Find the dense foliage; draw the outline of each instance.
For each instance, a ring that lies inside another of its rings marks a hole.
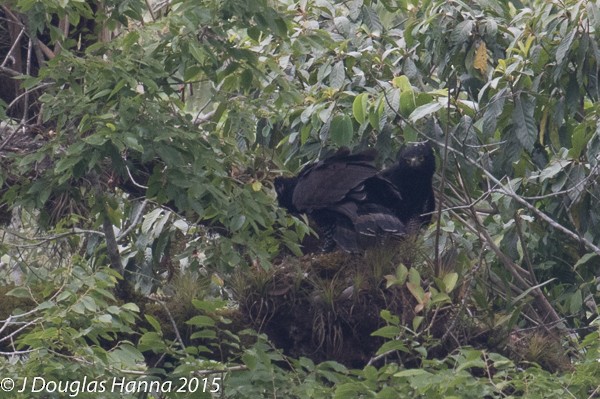
[[[302,0],[102,1],[14,0],[0,6],[0,211],[3,224],[0,251],[0,376],[19,380],[40,376],[57,381],[86,377],[90,380],[161,378],[176,385],[193,380],[217,389],[223,397],[441,397],[596,397],[600,395],[600,322],[598,316],[600,253],[600,211],[594,206],[600,197],[600,2],[590,0],[468,1],[422,0]],[[303,219],[292,217],[276,205],[272,181],[342,146],[379,149],[379,164],[389,164],[403,143],[429,138],[437,151],[436,214],[420,240],[417,260],[385,276],[387,287],[402,287],[416,304],[410,319],[384,309],[372,334],[385,342],[367,365],[353,370],[332,359],[317,364],[305,356],[287,356],[267,336],[245,328],[236,315],[241,275],[269,276],[283,258],[301,255],[300,241],[311,232]],[[118,397],[134,393],[79,393],[77,397]],[[436,336],[440,318],[447,333]]]

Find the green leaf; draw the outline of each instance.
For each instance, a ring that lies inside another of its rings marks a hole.
[[[595,253],[588,253],[583,256],[577,261],[573,267],[574,271],[578,267],[585,264],[592,259],[597,257],[599,256]]]
[[[577,314],[581,309],[583,305],[583,299],[582,290],[578,289],[569,297],[570,311],[573,314]]]
[[[193,333],[190,337],[190,339],[199,339],[197,338],[206,339],[214,339],[217,337],[216,332],[217,331],[205,329],[203,330],[197,331]]]
[[[84,314],[85,312],[85,305],[80,301],[76,303],[69,309],[78,314]]]
[[[250,38],[258,42],[260,40],[260,36],[262,32],[257,26],[251,26],[247,29],[247,33]]]
[[[143,221],[141,230],[143,234],[148,234],[155,223],[157,221],[163,216],[163,212],[164,212],[162,208],[157,208],[152,211],[144,216],[144,221]]]
[[[420,316],[415,316],[412,321],[412,327],[414,331],[417,331],[424,319],[424,317]],[[416,306],[420,306],[422,305],[418,305]]]
[[[166,145],[163,143],[156,143],[155,150],[168,166],[175,167],[182,167],[185,163],[183,159],[182,155],[179,150],[173,147]]]
[[[403,264],[401,264],[397,267],[395,276],[398,281],[398,283],[402,284],[405,282],[409,272],[407,267]]]
[[[339,146],[346,146],[350,144],[352,140],[353,136],[353,128],[351,118],[345,115],[337,115],[333,117],[330,126],[330,136],[333,143]]]
[[[252,87],[252,85],[254,77],[253,73],[251,69],[245,69],[240,75],[240,83],[242,88],[246,90],[250,90]]]
[[[349,382],[337,386],[335,392],[334,399],[361,398],[372,398],[376,397],[375,392],[367,388],[367,386],[361,382]]]
[[[425,293],[422,287],[419,285],[414,284],[410,282],[409,281],[406,285],[408,289],[415,298],[419,303],[423,303],[423,302],[425,298]]]
[[[99,321],[103,323],[110,324],[113,322],[113,317],[109,314],[104,314],[98,317],[98,321]]]
[[[229,227],[233,232],[240,230],[244,224],[246,220],[246,216],[241,214],[235,216],[231,222]]]
[[[255,370],[258,363],[258,361],[257,356],[253,350],[248,351],[242,355],[242,359],[243,363],[247,366],[249,370]]]
[[[385,92],[385,96],[383,100],[384,109],[386,117],[393,121],[399,112],[400,106],[400,99],[401,91],[398,89],[390,89]]]
[[[398,88],[401,92],[408,91],[412,91],[413,89],[408,77],[406,75],[402,75],[394,78],[393,77],[392,83],[394,87]]]
[[[137,349],[141,352],[150,350],[156,353],[161,353],[167,347],[163,341],[161,336],[156,332],[145,332],[141,337],[138,343]]]
[[[105,89],[98,91],[92,98],[92,100],[97,100],[102,97],[104,97],[111,94],[110,93],[113,91],[110,89]]]
[[[586,127],[584,124],[580,124],[573,129],[572,140],[572,147],[569,152],[570,156],[576,159],[580,158],[581,155],[586,146],[589,139],[588,135],[586,131]]]
[[[108,138],[105,134],[101,132],[102,133],[96,133],[84,138],[83,141],[93,146],[100,146],[104,144],[108,139]]]
[[[451,300],[447,293],[437,293],[433,295],[432,295],[431,299],[429,303],[432,304],[448,302],[451,302]]]
[[[380,336],[386,338],[393,338],[397,337],[400,333],[401,332],[399,327],[395,326],[388,325],[380,328],[377,330],[371,333],[372,336]]]
[[[188,48],[189,52],[192,56],[200,65],[203,64],[206,58],[206,54],[204,48],[200,46],[198,46],[192,41],[188,41]]]
[[[85,296],[81,298],[81,301],[85,307],[85,308],[91,312],[95,312],[97,310],[97,306],[94,300],[89,296]]]
[[[129,32],[124,38],[122,43],[124,47],[129,48],[134,44],[138,42],[140,36],[138,31],[131,31],[133,32]]]
[[[55,306],[55,303],[52,301],[48,300],[41,303],[37,306],[37,309],[43,310],[41,309],[47,309],[51,308]]]
[[[514,133],[519,141],[527,151],[531,151],[537,138],[537,129],[536,122],[534,118],[534,104],[531,97],[522,94],[517,96],[515,99],[514,107],[512,115],[513,127]]]
[[[348,18],[344,16],[339,16],[334,18],[334,22],[335,26],[339,33],[345,36],[349,36],[352,31],[352,24]]]
[[[469,368],[475,367],[479,368],[483,368],[487,367],[486,363],[482,357],[482,352],[477,350],[471,349],[467,349],[460,352],[466,356],[463,357],[459,357],[457,366],[455,371],[458,371]]]
[[[276,18],[275,21],[274,26],[276,27],[275,31],[279,36],[283,38],[287,37],[288,31],[288,27],[285,20],[282,18]]]
[[[138,138],[134,136],[130,133],[126,133],[123,135],[123,139],[128,148],[132,149],[141,153],[145,152],[144,151],[144,147],[139,143]]]
[[[409,353],[409,351],[403,341],[397,340],[392,340],[384,343],[379,349],[376,354],[376,355],[380,355],[388,352],[395,351],[400,351],[404,352]]]
[[[162,333],[162,329],[160,324],[157,319],[153,316],[149,314],[146,314],[144,315],[146,319],[154,329],[156,332],[161,333]]]
[[[572,113],[574,112],[578,112],[581,97],[580,90],[580,84],[576,74],[570,74],[569,77],[568,83],[566,86],[565,104],[568,112]],[[560,90],[565,90],[562,86]]]
[[[445,286],[445,292],[448,293],[452,292],[452,291],[455,287],[458,280],[458,273],[454,272],[451,272],[444,276],[443,281],[443,282]]]
[[[398,325],[400,322],[399,318],[397,315],[393,315],[389,310],[385,309],[382,309],[380,313],[381,318],[387,322],[394,325]]]
[[[384,98],[380,98],[377,103],[375,107],[372,108],[368,114],[368,116],[369,122],[373,129],[377,131],[380,131],[381,124],[380,123],[381,121],[384,108],[383,104],[385,100]]]
[[[415,94],[413,90],[409,89],[410,90],[405,90],[400,93],[399,104],[399,111],[402,116],[407,117],[414,111],[417,105],[416,104]]]
[[[561,64],[569,51],[574,38],[576,33],[577,33],[577,29],[571,29],[569,33],[566,35],[558,46],[556,52],[556,60],[558,64]]]
[[[345,76],[345,71],[344,62],[340,60],[333,65],[330,75],[329,74],[330,85],[332,88],[340,90],[344,86]]]
[[[32,293],[29,289],[20,286],[13,289],[7,292],[5,295],[10,296],[17,298],[31,298],[32,294]]]
[[[484,113],[483,118],[483,126],[482,124],[483,133],[488,137],[493,137],[496,130],[498,119],[501,115],[504,109],[504,105],[508,89],[505,88],[501,90],[492,97],[488,104],[487,108]]]
[[[418,271],[414,268],[410,268],[408,274],[409,278],[409,282],[413,284],[414,285],[420,285],[421,281],[420,275]]]
[[[215,325],[215,321],[211,317],[202,315],[198,315],[193,317],[185,323],[188,324],[200,327],[211,327]]]
[[[518,304],[521,300],[528,296],[531,292],[540,288],[551,282],[556,280],[556,278],[552,278],[550,279],[545,281],[539,284],[530,287],[514,298],[512,299],[511,304],[514,305]]]
[[[185,82],[190,82],[194,81],[199,80],[202,75],[204,71],[202,67],[198,65],[190,65],[190,66],[186,68],[183,74],[183,78]]]
[[[140,309],[137,304],[129,302],[130,303],[126,303],[121,306],[122,309],[127,310],[134,312],[139,313]]]
[[[470,38],[473,28],[474,24],[474,20],[464,20],[456,25],[451,34],[450,33],[450,38],[454,45],[459,45],[465,43]]]
[[[420,376],[429,376],[433,375],[429,372],[425,370],[421,369],[410,369],[406,370],[403,370],[394,374],[394,377],[406,378],[410,378]]]
[[[554,178],[557,174],[563,171],[571,162],[567,161],[555,160],[548,165],[545,169],[543,169],[537,177],[541,183],[546,180]]]
[[[363,21],[369,30],[371,34],[377,35],[381,34],[383,30],[383,26],[378,14],[371,6],[363,5],[362,9],[362,13]]]
[[[73,295],[73,293],[69,291],[62,291],[58,296],[56,299],[56,303],[61,302],[72,297]],[[8,292],[7,295],[9,294]]]
[[[109,98],[111,98],[116,94],[124,87],[127,82],[127,80],[125,79],[121,79],[115,86],[111,92]]]
[[[368,93],[362,93],[358,95],[354,98],[352,110],[353,108],[353,115],[359,124],[363,124],[366,119],[366,115],[368,103]]]
[[[222,300],[218,300],[213,298],[209,300],[204,300],[192,299],[192,303],[196,309],[202,310],[206,312],[213,312],[217,310],[226,306],[228,301]],[[217,285],[222,285],[221,283]]]
[[[75,156],[68,156],[59,160],[56,165],[55,169],[55,173],[59,175],[64,173],[72,168],[80,161],[81,161],[81,157]]]
[[[409,116],[410,121],[415,122],[438,111],[445,106],[439,101],[434,102],[417,107]],[[401,105],[402,103],[402,94],[401,96]]]
[[[598,121],[597,124],[595,133],[588,143],[586,155],[588,161],[591,165],[595,167],[600,163],[600,124]]]

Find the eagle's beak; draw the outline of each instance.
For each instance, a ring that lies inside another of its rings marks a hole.
[[[421,159],[418,157],[412,157],[408,159],[409,162],[408,162],[411,168],[414,168],[419,166],[421,162]]]

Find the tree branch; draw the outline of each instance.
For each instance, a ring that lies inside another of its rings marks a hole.
[[[462,152],[457,150],[452,147],[448,146],[449,151],[459,155],[469,163],[477,168],[491,181],[499,188],[493,189],[492,192],[499,192],[512,198],[520,204],[524,206],[555,229],[558,230],[584,245],[590,250],[600,256],[600,248],[587,239],[573,232],[560,224],[519,196],[509,184],[505,185],[496,177],[477,162]],[[445,144],[435,140],[429,139],[433,142],[442,146]]]
[[[102,215],[103,221],[103,227],[104,235],[106,239],[106,244],[107,252],[111,268],[117,271],[122,275],[124,271],[119,252],[117,243],[114,232],[113,225],[108,216],[108,210],[106,208],[105,210]],[[105,209],[108,205],[105,204]]]

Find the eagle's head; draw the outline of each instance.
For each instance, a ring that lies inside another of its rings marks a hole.
[[[419,171],[425,174],[432,175],[435,169],[435,157],[431,146],[429,142],[425,141],[410,146],[404,149],[399,155],[399,162],[403,163],[414,171]]]

